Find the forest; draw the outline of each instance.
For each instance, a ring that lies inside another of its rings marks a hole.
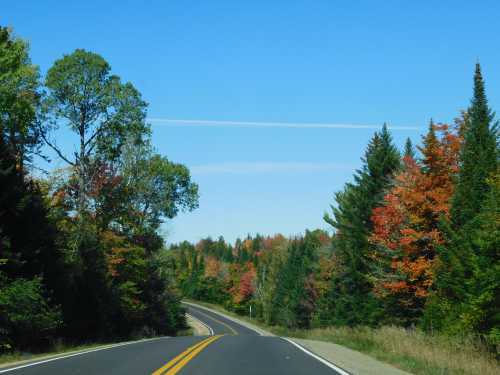
[[[191,299],[219,304],[232,311],[255,318],[268,325],[300,329],[334,326],[359,327],[395,326],[454,336],[474,335],[498,354],[500,339],[500,226],[499,213],[500,191],[498,125],[488,104],[481,69],[477,63],[474,75],[473,95],[468,109],[460,113],[452,124],[437,123],[431,120],[420,144],[415,146],[408,139],[401,152],[394,143],[386,125],[374,134],[366,148],[361,167],[342,191],[337,192],[329,210],[323,218],[332,230],[306,230],[305,234],[288,238],[279,234],[272,236],[250,235],[232,245],[221,238],[206,238],[195,244],[184,242],[170,246],[170,266],[182,294]]]
[[[386,124],[373,135],[362,158],[362,166],[326,206],[324,219],[330,229],[307,230],[301,236],[249,235],[231,244],[221,238],[167,245],[160,231],[164,222],[198,207],[199,193],[187,167],[157,153],[151,143],[151,130],[146,120],[148,105],[131,82],[122,82],[101,55],[79,48],[57,59],[44,76],[30,59],[28,44],[9,29],[0,26],[0,353],[16,350],[44,351],[60,339],[69,343],[100,342],[159,335],[174,335],[186,327],[182,298],[215,303],[241,315],[249,315],[270,326],[307,329],[332,326],[361,327],[396,326],[451,335],[476,335],[497,354],[500,343],[500,230],[499,208],[500,190],[498,124],[488,102],[480,64],[475,67],[471,104],[450,124],[431,121],[418,146],[408,141],[401,149],[394,142]],[[58,166],[48,172],[39,167],[51,162]]]
[[[30,59],[27,42],[12,35],[14,31],[1,27],[0,32],[0,353],[16,350],[44,351],[62,339],[67,345],[94,342],[107,342],[145,336],[175,334],[186,325],[178,294],[167,272],[163,238],[159,233],[161,222],[176,216],[178,212],[194,210],[198,204],[198,186],[192,182],[188,168],[156,153],[151,144],[151,131],[146,122],[147,105],[136,88],[113,74],[108,63],[98,54],[78,49],[58,59],[43,77]],[[53,155],[58,167],[45,174],[37,166],[49,161],[49,155]],[[57,135],[59,130],[66,132],[67,145]]]

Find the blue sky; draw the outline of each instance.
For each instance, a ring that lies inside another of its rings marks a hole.
[[[350,179],[375,128],[385,122],[404,129],[393,129],[394,139],[401,148],[407,136],[418,142],[431,117],[437,121],[449,122],[470,102],[474,64],[479,59],[483,67],[490,104],[495,110],[500,108],[500,58],[498,20],[500,5],[495,1],[278,1],[33,1],[8,2],[2,5],[0,24],[14,27],[16,34],[30,41],[32,60],[45,72],[57,58],[80,47],[101,54],[111,65],[114,73],[133,83],[148,101],[154,144],[159,152],[190,167],[195,181],[200,185],[200,208],[194,212],[180,215],[163,227],[169,242],[222,235],[230,240],[254,232],[296,234],[307,228],[328,228],[321,219],[337,191]],[[199,125],[164,120],[200,120]],[[313,124],[346,124],[366,126],[318,126]]]

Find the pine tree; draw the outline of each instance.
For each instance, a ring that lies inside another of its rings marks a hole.
[[[277,279],[277,283],[275,292],[273,296],[273,308],[272,315],[273,323],[286,326],[292,328],[306,328],[309,326],[312,310],[308,309],[305,302],[306,296],[305,286],[307,277],[311,270],[311,264],[313,257],[314,245],[312,241],[310,233],[306,233],[305,239],[296,239],[292,241],[289,246],[287,259],[279,271]]]
[[[453,333],[475,332],[487,335],[490,342],[495,345],[500,344],[499,316],[492,306],[498,306],[500,293],[500,271],[498,205],[499,194],[498,155],[498,123],[493,123],[494,114],[488,106],[480,67],[477,63],[474,79],[474,95],[463,126],[464,142],[461,151],[457,183],[451,209],[451,223],[443,222],[443,230],[446,235],[446,243],[438,248],[439,262],[435,270],[436,277],[435,290],[426,308],[424,325],[434,329],[441,329]]]
[[[336,323],[352,325],[373,322],[377,302],[372,293],[372,285],[369,274],[370,270],[370,248],[369,237],[373,227],[371,220],[372,210],[381,203],[386,189],[390,186],[393,173],[400,168],[400,155],[385,124],[380,132],[375,133],[367,148],[363,162],[363,168],[356,172],[353,183],[348,183],[343,191],[336,194],[337,207],[332,205],[333,217],[325,214],[324,220],[336,229],[335,240],[333,244],[339,268],[333,278],[332,298],[334,302],[332,321]]]
[[[500,304],[500,224],[498,219],[500,215],[500,171],[498,171],[487,181],[489,189],[479,213],[471,220],[460,233],[449,226],[445,227],[448,240],[445,246],[441,246],[439,250],[439,266],[436,270],[436,291],[427,307],[424,322],[425,326],[434,329],[440,329],[453,334],[476,333],[483,334],[492,345],[500,345],[500,316],[497,309]]]
[[[464,142],[461,154],[460,167],[457,184],[452,206],[452,220],[456,227],[463,226],[478,213],[489,190],[487,180],[497,168],[498,162],[498,149],[497,145],[498,129],[498,123],[493,123],[494,114],[489,107],[485,92],[485,87],[479,63],[477,63],[474,78],[474,93],[468,113],[465,129]]]
[[[408,137],[405,143],[405,146],[403,156],[404,158],[408,158],[415,159],[415,152],[411,139]]]

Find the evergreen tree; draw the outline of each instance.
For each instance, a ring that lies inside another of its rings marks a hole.
[[[494,345],[500,345],[500,316],[497,309],[500,304],[500,224],[498,219],[500,215],[500,171],[498,171],[487,181],[489,190],[483,201],[483,205],[478,214],[459,233],[448,225],[445,227],[448,238],[446,245],[439,248],[439,265],[436,271],[436,291],[427,307],[424,322],[425,326],[431,329],[443,330],[453,334],[478,333],[485,335],[489,342]]]
[[[411,139],[408,137],[405,143],[404,154],[403,152],[403,157],[408,158],[415,159],[415,150],[412,143]]]
[[[305,302],[306,294],[305,286],[306,278],[310,274],[314,251],[314,244],[310,235],[306,232],[306,238],[293,240],[289,246],[287,259],[279,271],[277,279],[277,284],[273,299],[273,308],[272,314],[273,323],[289,327],[308,328],[312,312]]]
[[[370,247],[369,238],[373,225],[371,221],[372,210],[381,203],[386,189],[390,186],[393,173],[400,168],[400,155],[385,124],[380,132],[375,133],[367,148],[363,162],[363,168],[356,172],[353,183],[348,183],[343,191],[336,194],[337,207],[332,205],[333,217],[325,214],[324,220],[335,228],[336,234],[333,245],[339,266],[333,278],[332,298],[333,304],[332,319],[335,323],[352,325],[373,322],[377,302],[372,293],[372,285],[369,274],[370,266]]]
[[[478,213],[489,190],[487,180],[497,168],[498,162],[498,149],[497,145],[498,129],[498,123],[493,123],[494,114],[489,107],[485,92],[485,87],[479,62],[476,66],[474,78],[474,91],[465,126],[464,142],[461,154],[461,162],[452,207],[452,220],[456,227],[463,226]]]

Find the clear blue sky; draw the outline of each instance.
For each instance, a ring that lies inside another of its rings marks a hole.
[[[244,1],[9,1],[1,7],[0,24],[14,27],[16,34],[30,41],[32,60],[45,72],[57,58],[80,47],[101,54],[111,65],[114,72],[135,85],[149,103],[149,118],[268,123],[282,123],[378,125],[386,122],[392,125],[420,128],[393,131],[395,140],[401,147],[407,135],[417,142],[431,117],[438,121],[449,122],[468,104],[471,96],[473,67],[477,59],[481,60],[491,106],[500,111],[500,58],[498,21],[500,6],[497,1]],[[337,191],[349,180],[374,129],[246,125],[192,126],[178,123],[152,122],[154,144],[159,152],[192,168],[193,178],[200,186],[200,207],[196,212],[181,215],[165,225],[168,241],[195,240],[208,235],[222,235],[231,240],[250,232],[296,234],[307,228],[326,227],[321,219]]]

